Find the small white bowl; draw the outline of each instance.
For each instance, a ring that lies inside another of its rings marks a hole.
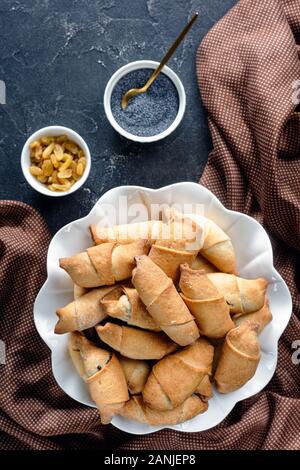
[[[82,137],[74,131],[66,127],[60,126],[49,126],[40,129],[30,136],[24,145],[21,156],[21,165],[24,177],[32,188],[44,195],[52,197],[60,197],[68,195],[78,190],[86,181],[89,175],[91,167],[91,157],[89,149],[86,143]],[[60,192],[61,191],[54,192],[48,189],[46,185],[40,182],[30,173],[29,168],[31,164],[30,157],[30,144],[34,141],[46,136],[58,136],[60,135],[65,135],[82,149],[85,155],[87,162],[86,167],[82,176],[68,191]]]
[[[115,119],[111,109],[111,96],[114,88],[122,77],[135,70],[148,68],[151,69],[155,69],[159,64],[158,62],[149,60],[141,60],[139,61],[132,62],[117,70],[110,79],[105,89],[104,96],[104,107],[106,115],[110,123],[119,134],[132,141],[144,143],[149,143],[161,140],[172,133],[179,125],[184,115],[186,104],[186,94],[182,83],[177,74],[167,66],[164,66],[162,71],[173,83],[177,89],[179,101],[179,106],[177,116],[170,126],[161,133],[151,136],[138,136],[130,133],[121,127]]]

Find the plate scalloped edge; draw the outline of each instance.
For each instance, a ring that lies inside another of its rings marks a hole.
[[[210,402],[208,411],[182,424],[163,427],[152,426],[135,422],[119,416],[114,417],[112,423],[118,428],[126,432],[136,434],[147,434],[166,428],[187,432],[197,432],[209,429],[220,423],[229,413],[237,402],[250,397],[262,390],[271,379],[276,369],[277,359],[278,341],[289,321],[292,311],[292,303],[289,291],[285,283],[273,265],[273,254],[270,240],[263,227],[255,220],[247,215],[226,209],[213,193],[197,183],[181,182],[158,189],[154,189],[137,186],[122,186],[109,190],[97,202],[87,216],[72,222],[61,228],[55,235],[49,245],[47,260],[47,280],[41,288],[34,305],[34,319],[37,331],[51,350],[53,374],[58,384],[69,396],[83,404],[94,407],[84,383],[78,375],[67,353],[67,335],[56,335],[53,330],[56,319],[55,313],[56,308],[72,300],[72,284],[67,274],[60,269],[57,261],[60,256],[69,256],[79,250],[85,249],[91,242],[87,226],[99,219],[97,212],[100,205],[108,203],[114,204],[120,195],[126,196],[133,203],[138,200],[146,205],[151,202],[172,204],[177,203],[204,204],[205,215],[215,220],[231,237],[237,254],[239,272],[246,277],[265,277],[269,280],[268,294],[273,320],[260,335],[262,357],[255,376],[239,390],[222,396],[214,388],[214,395]],[[80,234],[80,238],[76,238],[73,233]],[[246,244],[247,250],[243,249]]]

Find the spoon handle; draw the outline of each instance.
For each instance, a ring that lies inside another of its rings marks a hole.
[[[144,87],[146,89],[148,89],[153,82],[157,77],[163,68],[169,60],[184,38],[192,26],[195,21],[198,17],[199,13],[197,11],[192,17],[190,21],[189,21],[175,41],[165,55],[157,68],[156,68]]]

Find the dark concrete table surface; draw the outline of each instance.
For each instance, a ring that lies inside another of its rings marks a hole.
[[[179,181],[197,181],[202,173],[211,145],[205,111],[201,104],[195,73],[195,54],[199,43],[210,28],[237,1],[233,0],[14,0],[0,0],[0,79],[6,83],[7,103],[0,106],[0,199],[17,199],[32,205],[42,213],[48,223],[52,233],[70,221],[86,215],[94,204],[105,191],[119,185],[134,184],[156,188]],[[175,133],[159,143],[148,145],[136,144],[119,137],[107,121],[103,107],[103,95],[106,84],[110,77],[118,68],[131,61],[141,59],[159,60],[183,27],[191,13],[197,10],[202,14],[187,38],[170,62],[170,66],[180,75],[187,93],[187,108],[183,122]],[[43,196],[31,189],[23,177],[20,166],[20,152],[25,141],[36,129],[53,124],[65,125],[79,132],[88,143],[92,156],[92,172],[84,187],[72,195],[57,199]]]

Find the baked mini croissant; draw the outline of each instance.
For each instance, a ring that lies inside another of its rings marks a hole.
[[[180,265],[184,263],[191,265],[194,261],[196,257],[196,253],[185,251],[181,249],[171,248],[160,245],[158,241],[157,243],[153,244],[149,253],[149,258],[158,266],[164,271],[166,275],[172,279],[174,283],[178,280],[180,272]]]
[[[142,239],[147,240],[151,245],[155,243],[161,244],[165,241],[169,246],[174,242],[173,248],[184,248],[185,250],[198,252],[203,244],[203,228],[187,217],[185,218],[173,217],[173,210],[167,210],[168,223],[157,220],[121,225],[116,225],[112,227],[103,227],[92,225],[90,227],[92,238],[95,244],[100,244],[108,242],[116,242],[119,244],[125,244]],[[188,242],[190,246],[186,246]],[[190,245],[194,243],[193,247]]]
[[[199,251],[203,244],[203,229],[191,219],[187,217],[175,217],[175,211],[169,210],[167,214],[169,220],[167,225],[164,225],[165,230],[162,239],[158,239],[152,246],[148,257],[156,264],[175,282],[178,280],[180,273],[180,265],[186,263],[190,265],[194,262]]]
[[[120,356],[119,360],[123,369],[127,383],[128,388],[130,393],[134,395],[141,393],[147,380],[149,374],[151,370],[149,363],[143,360],[137,360],[124,357]]]
[[[233,246],[230,238],[216,223],[209,219],[203,217],[204,229],[205,230],[204,243],[200,253],[204,257],[221,271],[227,273],[236,273],[236,258]]]
[[[261,278],[250,280],[241,278],[234,275],[222,273],[212,273],[204,274],[200,271],[192,270],[184,264],[181,268],[180,286],[185,296],[192,299],[198,298],[203,299],[207,294],[207,289],[213,286],[217,289],[219,296],[223,296],[229,306],[231,313],[249,313],[259,310],[264,304],[265,294],[268,283],[265,279]]]
[[[173,342],[163,333],[156,333],[126,326],[120,326],[109,322],[102,326],[100,325],[96,326],[96,330],[101,340],[117,351],[123,356],[133,359],[148,360],[160,359],[169,353],[173,352],[177,349],[177,345]]]
[[[175,281],[179,276],[179,265],[185,263],[191,264],[195,260],[196,256],[203,244],[203,229],[191,219],[187,217],[173,217],[173,210],[168,210],[168,223],[166,224],[160,221],[152,221],[123,225],[115,226],[111,228],[103,228],[94,226],[90,226],[92,237],[95,243],[99,244],[110,241],[115,241],[119,243],[130,242],[142,238],[147,239],[152,246],[149,256],[165,273]]]
[[[139,240],[148,240],[151,244],[158,239],[161,239],[164,228],[163,222],[159,220],[148,220],[150,221],[120,225],[116,225],[112,227],[103,227],[95,225],[90,225],[90,230],[93,241],[96,245],[108,242],[116,242],[119,244],[127,244]]]
[[[164,215],[168,222],[163,226],[164,230],[162,239],[155,242],[166,246],[174,247],[178,249],[182,248],[183,250],[192,252],[197,254],[202,247],[204,242],[204,228],[188,215],[183,214],[174,209],[169,207],[164,210]]]
[[[221,393],[227,393],[239,389],[254,376],[260,359],[260,346],[257,339],[258,325],[248,321],[228,332],[225,339],[218,364],[215,374],[215,381],[217,390]]]
[[[85,251],[68,258],[60,258],[60,267],[64,269],[70,276],[75,284],[87,288],[97,287],[105,285],[112,285],[116,282],[130,278],[134,264],[134,258],[136,255],[147,254],[149,250],[148,242],[144,240],[140,240],[126,245],[118,245],[115,243],[105,243],[89,248]]]
[[[99,323],[106,317],[106,313],[99,301],[113,289],[113,287],[99,287],[101,288],[94,289],[79,297],[64,307],[57,309],[56,313],[59,319],[55,327],[55,334],[61,334],[73,331],[81,331],[92,327]]]
[[[88,386],[92,398],[96,404],[103,424],[108,424],[116,413],[119,413],[125,403],[129,398],[125,376],[119,361],[115,355],[94,345],[81,334],[77,332],[73,332],[70,336],[69,351],[71,348],[71,356],[78,371],[80,371]]]
[[[219,338],[224,337],[229,330],[235,327],[230,315],[230,309],[223,295],[221,295],[216,287],[210,280],[208,276],[202,271],[194,270],[185,264],[181,266],[181,274],[179,286],[182,292],[182,297],[195,319],[201,334],[211,338]]]
[[[125,403],[124,407],[120,410],[120,414],[126,418],[143,423],[157,426],[166,425],[175,425],[191,419],[201,413],[204,413],[208,408],[208,403],[203,401],[200,397],[193,395],[189,397],[177,407],[172,409],[173,410],[161,411],[155,410],[151,408],[144,403],[141,395],[132,396],[129,401]]]
[[[159,331],[160,329],[158,325],[157,326],[141,300],[135,288],[122,285],[117,287],[113,290],[101,300],[101,305],[106,314],[111,317],[124,321],[130,325],[149,330],[155,331]]]
[[[255,312],[247,314],[238,314],[234,315],[233,320],[236,326],[240,325],[246,321],[250,321],[256,323],[258,326],[258,333],[261,333],[267,324],[271,322],[272,318],[272,314],[269,307],[269,303],[267,299],[268,298],[265,298],[265,302],[262,308],[259,310]]]
[[[207,340],[201,338],[192,344],[173,354],[166,357],[154,365],[146,383],[142,393],[144,401],[149,406],[154,409],[162,411],[169,410],[177,407],[185,400],[194,393],[205,375],[210,375],[212,365],[214,348],[209,344]]]
[[[200,254],[221,271],[227,273],[236,273],[236,258],[233,246],[230,238],[215,222],[203,216],[196,214],[182,214],[174,210],[169,210],[167,214],[169,218],[177,220],[190,218],[198,226],[198,230],[203,230],[203,242],[200,250]]]
[[[135,256],[137,266],[133,271],[132,282],[136,289],[142,301],[155,322],[173,341],[182,346],[190,344],[196,340],[199,336],[199,332],[194,319],[176,289],[171,279],[147,256]]]

